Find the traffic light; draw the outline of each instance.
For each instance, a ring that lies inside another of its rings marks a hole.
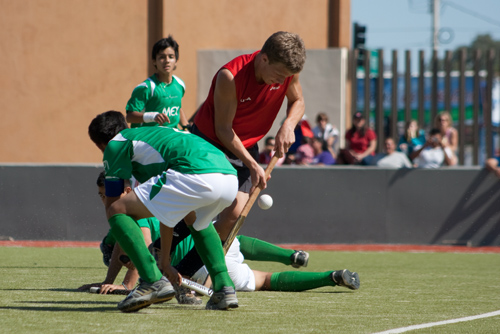
[[[357,65],[359,66],[363,66],[364,61],[364,57],[366,50],[365,44],[366,40],[366,26],[358,24],[359,23],[354,23],[353,32],[353,49],[358,49],[359,51],[357,61]]]

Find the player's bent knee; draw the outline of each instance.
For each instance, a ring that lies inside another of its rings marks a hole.
[[[126,210],[125,205],[122,204],[120,200],[113,202],[106,210],[106,214],[108,219],[117,214],[126,214]]]

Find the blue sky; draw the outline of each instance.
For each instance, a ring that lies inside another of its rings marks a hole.
[[[395,49],[398,53],[400,59],[404,59],[404,50],[411,50],[414,58],[418,50],[424,50],[426,55],[430,54],[432,49],[431,41],[432,21],[432,16],[427,9],[432,0],[351,0],[351,21],[367,26],[366,47],[372,49],[384,49],[386,54]],[[440,27],[452,32],[453,39],[447,44],[441,44],[439,49],[440,54],[446,50],[454,50],[457,46],[469,45],[475,38],[479,34],[489,33],[496,40],[500,40],[500,0],[440,0]]]

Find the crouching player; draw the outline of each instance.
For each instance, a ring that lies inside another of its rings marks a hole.
[[[92,287],[100,287],[99,294],[106,294],[110,293],[127,295],[135,286],[138,280],[139,276],[137,271],[127,255],[121,248],[114,238],[111,232],[108,232],[99,246],[103,256],[103,262],[108,268],[104,282],[87,284],[80,286],[78,290],[83,291],[87,291]],[[137,223],[142,231],[145,242],[149,249],[152,245],[154,241],[160,240],[160,222],[154,217],[138,220]],[[190,289],[174,284],[173,285],[176,292],[175,296],[179,304],[201,304],[202,300],[193,295]],[[174,250],[178,243],[190,234],[189,230],[183,221],[175,226],[172,247]],[[98,177],[96,183],[101,200],[105,205],[105,175],[102,171]],[[115,280],[122,268],[126,267],[127,271],[121,285],[114,284]],[[121,196],[125,195],[132,191],[131,181],[124,179],[124,191]],[[137,186],[138,182],[132,182]]]
[[[207,309],[225,309],[238,307],[234,285],[227,271],[221,241],[211,222],[212,218],[233,202],[237,192],[237,182],[236,171],[229,163],[223,153],[207,142],[192,134],[174,129],[161,127],[129,129],[123,115],[116,111],[109,111],[95,117],[89,126],[89,137],[103,153],[103,160],[106,177],[105,181],[106,195],[106,213],[112,234],[138,270],[141,282],[125,299],[118,304],[118,309],[124,312],[131,312],[172,299],[176,294],[170,281],[180,284],[181,277],[175,268],[170,264],[170,251],[174,226],[183,219],[189,227],[196,249],[200,255],[213,281],[214,293],[206,305]],[[163,276],[145,243],[140,229],[135,220],[156,216],[161,223],[160,229],[162,250],[160,267],[167,277]],[[141,184],[127,195],[120,197],[124,187],[124,181],[134,176]]]
[[[123,290],[125,295],[127,290],[132,290],[135,286],[139,277],[138,273],[136,269],[114,238],[111,232],[108,233],[100,244],[100,249],[103,255],[103,262],[108,268],[106,276],[103,282],[86,284],[77,289],[81,291],[86,291],[93,287],[100,287],[100,294],[115,293],[120,293],[116,290]],[[146,245],[150,245],[160,237],[160,223],[155,217],[143,219],[137,221],[143,235]],[[99,195],[104,205],[105,203],[105,177],[104,172],[101,172],[96,180]],[[120,285],[113,283],[124,265],[128,269],[123,281]],[[129,180],[124,180],[124,191],[121,195],[122,197],[132,191],[131,185]]]

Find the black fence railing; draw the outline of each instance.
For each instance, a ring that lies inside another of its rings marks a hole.
[[[492,112],[496,112],[500,118],[500,105],[493,111],[495,102],[492,93],[494,89],[500,92],[500,80],[494,73],[495,63],[500,59],[493,49],[482,54],[479,50],[472,51],[473,57],[466,60],[466,49],[460,50],[458,59],[453,59],[452,51],[445,51],[443,59],[439,59],[437,51],[433,51],[428,64],[426,64],[424,50],[418,52],[418,73],[411,70],[412,60],[410,51],[405,52],[404,73],[398,73],[398,52],[393,49],[390,66],[385,67],[387,60],[383,49],[364,53],[363,66],[357,67],[358,49],[354,49],[350,56],[350,74],[353,85],[351,107],[351,113],[358,111],[363,112],[378,136],[378,152],[383,150],[383,138],[390,136],[397,140],[403,131],[404,123],[412,119],[417,120],[421,128],[427,131],[432,127],[435,117],[439,111],[446,110],[452,114],[454,126],[459,132],[458,165],[478,165],[483,163],[485,159],[499,153],[500,119],[492,120]],[[466,63],[470,69],[466,71]]]

